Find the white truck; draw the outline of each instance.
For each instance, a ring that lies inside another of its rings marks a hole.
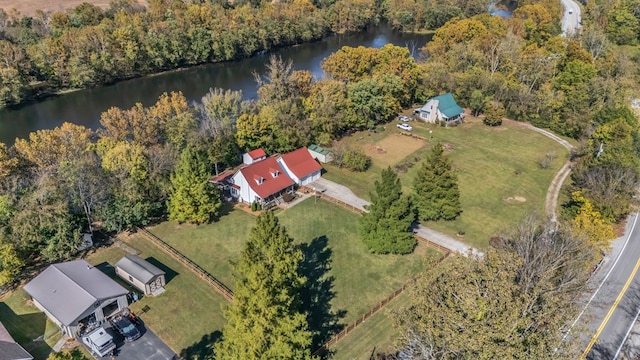
[[[98,327],[98,328],[82,336],[83,343],[88,347],[93,354],[99,357],[102,357],[109,354],[116,349],[116,345],[113,340],[112,336],[102,327]]]

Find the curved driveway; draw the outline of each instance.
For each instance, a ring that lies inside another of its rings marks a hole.
[[[572,0],[561,0],[562,3],[565,9],[561,22],[562,32],[564,36],[570,35],[575,33],[581,26],[581,10],[580,5],[576,2]]]

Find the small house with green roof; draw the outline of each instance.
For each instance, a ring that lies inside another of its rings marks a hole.
[[[320,146],[313,144],[307,148],[309,153],[310,153],[311,157],[323,163],[328,163],[332,161],[333,159],[332,155],[330,151]]]
[[[419,118],[427,122],[434,123],[441,121],[445,121],[446,123],[461,122],[464,116],[464,109],[457,104],[451,93],[445,93],[445,94],[437,96],[429,100],[423,107],[416,109],[416,112]]]

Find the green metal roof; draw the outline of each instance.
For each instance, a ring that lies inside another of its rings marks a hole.
[[[313,144],[309,146],[308,149],[313,151],[324,155],[328,155],[329,153],[329,151],[317,145]]]
[[[464,111],[456,102],[453,97],[451,93],[446,93],[432,98],[439,101],[438,109],[448,118],[452,118],[464,112]]]

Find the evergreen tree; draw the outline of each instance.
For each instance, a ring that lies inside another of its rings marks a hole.
[[[389,167],[381,172],[381,181],[375,181],[376,194],[371,194],[372,202],[368,210],[361,219],[361,237],[372,253],[382,253],[407,254],[412,252],[417,242],[410,231],[411,225],[415,220],[416,216],[409,198],[402,195],[400,180],[392,169]]]
[[[310,347],[313,335],[308,328],[307,318],[301,307],[300,292],[307,280],[299,271],[303,255],[293,242],[272,212],[267,211],[260,214],[238,261],[234,267],[238,275],[234,292],[234,302],[226,311],[227,322],[224,327],[222,340],[216,344],[215,355],[216,359],[311,359]]]
[[[217,190],[209,184],[210,173],[207,166],[206,157],[202,154],[191,147],[187,147],[182,153],[178,164],[175,171],[170,177],[172,188],[168,203],[169,221],[188,222],[199,224],[206,222],[216,215],[221,203]]]
[[[462,212],[460,202],[460,195],[457,176],[454,171],[450,162],[443,154],[443,146],[438,143],[433,147],[429,156],[418,171],[414,184],[414,188],[417,200],[417,206],[419,211],[419,215],[422,220],[453,220]]]

